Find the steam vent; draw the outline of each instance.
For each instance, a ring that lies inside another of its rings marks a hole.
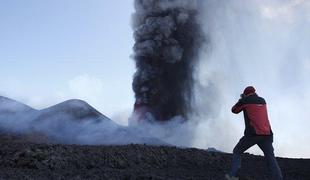
[[[175,116],[182,116],[186,119],[187,113],[190,109],[190,103],[192,94],[193,78],[193,70],[197,60],[199,49],[205,39],[198,21],[199,15],[197,1],[193,0],[135,0],[135,8],[136,12],[133,15],[133,24],[135,44],[133,49],[134,51],[133,57],[136,64],[136,71],[134,75],[133,85],[136,101],[134,106],[134,110],[138,121],[146,121],[150,118],[157,121],[167,121]],[[146,116],[147,113],[152,116]]]

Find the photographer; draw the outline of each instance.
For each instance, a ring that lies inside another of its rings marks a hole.
[[[232,108],[233,113],[237,114],[243,111],[245,123],[245,128],[244,135],[235,147],[233,151],[232,167],[230,174],[226,174],[225,178],[229,180],[238,180],[238,172],[241,166],[241,154],[254,145],[257,144],[264,154],[268,167],[271,172],[274,179],[281,180],[283,179],[282,174],[274,155],[273,142],[273,134],[268,117],[266,103],[264,99],[256,94],[254,87],[248,85],[245,89],[239,100]]]

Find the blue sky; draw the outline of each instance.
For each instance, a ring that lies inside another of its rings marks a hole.
[[[133,42],[130,18],[134,10],[133,2],[128,0],[92,0],[88,1],[82,0],[0,0],[0,63],[0,94],[16,99],[40,109],[70,98],[83,98],[104,113],[110,116],[121,111],[130,111],[133,101],[133,93],[131,87],[132,78],[134,71],[134,63],[131,58]]]

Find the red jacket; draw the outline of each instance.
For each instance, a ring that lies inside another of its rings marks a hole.
[[[254,93],[239,100],[232,108],[232,112],[236,114],[241,113],[239,112],[243,111],[245,123],[245,130],[244,134],[247,135],[272,135],[272,132],[270,124],[268,117],[267,109],[265,100],[261,97]]]

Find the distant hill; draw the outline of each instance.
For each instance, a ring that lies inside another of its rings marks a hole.
[[[0,115],[7,114],[25,113],[27,112],[36,111],[35,109],[31,108],[31,107],[19,102],[6,97],[0,96]]]
[[[111,121],[109,118],[102,114],[86,102],[81,100],[76,99],[72,99],[58,104],[42,110],[40,111],[40,115],[35,119],[37,120],[52,119],[68,119],[76,121],[95,120],[98,122],[103,121]]]
[[[104,115],[84,101],[76,99],[66,101],[41,110],[36,110],[20,102],[1,96],[0,99],[0,132],[5,133],[21,135],[30,141],[43,141],[55,143],[74,144],[128,144],[132,143],[145,144],[166,144],[164,142],[149,136],[145,137],[137,133],[135,129],[119,125]]]

